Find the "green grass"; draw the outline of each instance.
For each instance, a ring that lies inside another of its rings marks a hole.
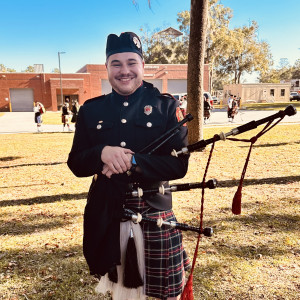
[[[254,147],[244,182],[242,206],[242,215],[236,216],[231,213],[231,204],[241,173],[249,145],[245,143],[228,141],[216,143],[208,173],[207,179],[216,178],[219,183],[218,189],[205,191],[204,227],[209,226],[214,228],[214,237],[201,239],[197,262],[194,274],[194,299],[282,299],[295,300],[299,298],[299,261],[300,183],[299,133],[300,125],[279,125],[260,138]],[[73,134],[53,133],[34,134],[2,135],[0,151],[0,282],[0,299],[28,299],[33,300],[56,299],[85,299],[94,300],[111,298],[96,295],[94,289],[96,282],[88,273],[88,269],[82,254],[83,214],[89,185],[92,178],[76,178],[65,165],[72,142]],[[197,226],[199,221],[201,190],[173,193],[174,210],[179,221]],[[188,174],[182,179],[175,182],[201,182],[210,146],[203,151],[191,154]],[[197,237],[195,233],[184,232],[184,243],[188,254],[192,259]],[[210,138],[216,133],[214,128],[205,129],[205,138]],[[247,138],[256,133],[257,129],[241,136]],[[227,132],[229,127],[217,129]]]
[[[244,108],[248,110],[280,110],[285,109],[288,105],[292,105],[299,109],[300,105],[300,102],[296,101],[297,102],[293,101],[294,102],[275,103],[256,103],[242,104],[242,108]]]

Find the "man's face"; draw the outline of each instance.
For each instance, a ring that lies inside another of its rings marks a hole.
[[[117,53],[110,56],[109,57],[106,63],[109,81],[115,91],[121,95],[127,96],[135,92],[137,88],[141,85],[144,73],[144,63],[141,58],[137,53],[131,52],[125,52],[123,53]]]

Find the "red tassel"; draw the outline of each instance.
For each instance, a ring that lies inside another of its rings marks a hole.
[[[180,300],[194,300],[193,291],[193,274],[190,274],[190,275],[186,284],[183,292],[181,296]]]
[[[236,215],[242,214],[241,213],[241,206],[242,190],[242,186],[239,186],[234,196],[232,204],[232,213]]]

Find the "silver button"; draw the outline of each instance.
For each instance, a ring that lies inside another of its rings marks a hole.
[[[146,126],[147,124],[147,127],[152,127],[152,123],[151,122],[147,122]]]
[[[123,102],[123,104],[126,108],[129,104],[128,102]]]
[[[121,121],[124,125],[127,121],[126,119],[121,119]]]
[[[121,147],[125,147],[126,146],[126,142],[123,141],[120,143]]]
[[[98,124],[96,128],[99,129],[103,128],[102,127],[102,125]]]

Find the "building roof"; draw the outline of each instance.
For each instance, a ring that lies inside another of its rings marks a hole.
[[[175,38],[180,36],[184,34],[183,33],[171,27],[167,27],[169,28],[163,30],[156,33],[158,35],[167,35],[175,37]]]

